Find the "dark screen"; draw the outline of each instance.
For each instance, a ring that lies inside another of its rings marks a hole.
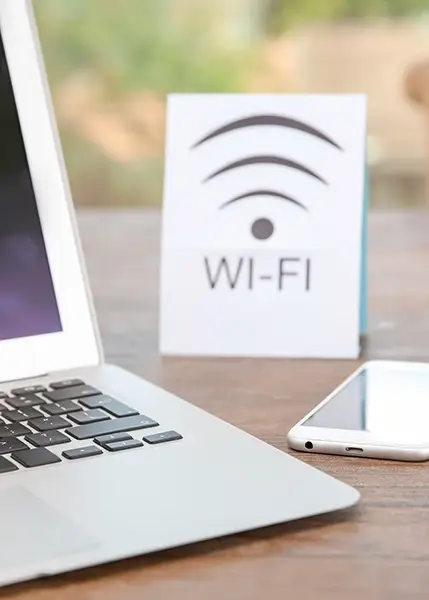
[[[13,339],[61,331],[62,327],[54,290],[33,187],[10,77],[0,32],[0,340]]]

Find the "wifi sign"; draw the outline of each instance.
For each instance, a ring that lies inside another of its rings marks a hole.
[[[166,153],[163,204],[160,298],[160,350],[165,355],[281,357],[357,357],[359,345],[362,249],[365,189],[366,133],[366,99],[362,95],[260,94],[172,94],[167,101]]]
[[[222,136],[229,134],[239,135],[240,130],[258,127],[275,127],[293,130],[313,137],[341,151],[343,150],[337,142],[318,129],[300,120],[274,114],[260,114],[237,119],[223,125],[208,133],[193,144],[192,151]],[[329,184],[323,176],[307,166],[289,156],[279,156],[275,154],[252,154],[238,159],[221,166],[209,174],[201,183],[208,185],[214,180],[238,169],[256,168],[260,165],[271,165],[294,170],[318,181],[321,185],[328,186]],[[218,210],[224,210],[239,202],[247,201],[257,198],[268,197],[292,204],[296,209],[309,212],[304,200],[293,197],[284,190],[259,187],[255,189],[248,189],[233,197],[224,199]],[[269,239],[274,235],[276,228],[272,218],[263,217],[255,220],[251,225],[251,233],[254,238],[261,241]]]

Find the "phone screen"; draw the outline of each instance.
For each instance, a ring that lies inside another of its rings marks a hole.
[[[381,436],[399,435],[413,440],[425,442],[429,437],[429,367],[427,372],[416,370],[400,370],[393,368],[378,368],[373,366],[364,369],[358,374],[315,413],[303,422],[301,426],[347,430],[364,431]]]

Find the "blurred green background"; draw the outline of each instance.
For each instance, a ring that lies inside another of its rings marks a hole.
[[[368,147],[372,181],[372,203],[385,206],[425,203],[425,134],[420,111],[407,100],[403,88],[403,79],[408,67],[417,61],[429,58],[429,0],[120,0],[33,0],[75,200],[79,205],[158,205],[162,199],[165,96],[170,92],[365,92],[369,98]]]

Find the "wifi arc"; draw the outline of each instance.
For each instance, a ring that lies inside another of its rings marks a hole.
[[[272,126],[295,130],[309,135],[331,146],[340,151],[344,150],[336,141],[320,130],[308,124],[293,118],[269,114],[264,114],[241,118],[217,128],[203,137],[193,145],[191,149],[195,149],[210,141],[235,131],[251,127]],[[328,185],[327,181],[312,169],[292,159],[270,154],[266,155],[261,154],[238,159],[218,169],[206,177],[202,183],[206,184],[224,174],[246,167],[260,165],[275,165],[292,169],[317,180],[324,185]],[[301,209],[307,211],[306,206],[296,199],[278,190],[266,189],[254,189],[239,195],[223,203],[219,208],[223,209],[240,201],[260,196],[265,196],[288,202]],[[252,236],[259,240],[266,240],[273,236],[275,229],[274,223],[269,219],[264,217],[256,220],[251,227]]]
[[[257,155],[241,159],[228,164],[207,176],[203,183],[207,183],[223,174],[227,173],[239,168],[257,165],[275,165],[282,166],[296,170],[317,180],[326,185],[329,183],[313,170],[291,159],[284,158],[274,155]]]
[[[307,167],[295,161],[274,155],[256,155],[232,162],[219,169],[207,177],[203,183],[207,183],[222,175],[244,167],[259,165],[273,165],[290,168],[313,178],[324,185],[329,183],[314,171]],[[304,210],[308,210],[302,203],[290,196],[274,190],[266,189],[258,189],[249,191],[233,198],[223,203],[219,208],[223,209],[240,201],[255,197],[260,197],[264,196],[286,201]],[[261,241],[269,239],[274,233],[275,227],[271,220],[265,217],[256,220],[251,227],[251,232],[253,237]]]
[[[273,114],[261,114],[237,119],[214,130],[206,135],[195,143],[192,147],[192,150],[218,137],[235,131],[241,129],[245,129],[251,127],[264,127],[268,126],[281,127],[288,129],[295,130],[309,135],[332,146],[341,151],[344,149],[334,140],[326,134],[315,127],[297,119]]]

